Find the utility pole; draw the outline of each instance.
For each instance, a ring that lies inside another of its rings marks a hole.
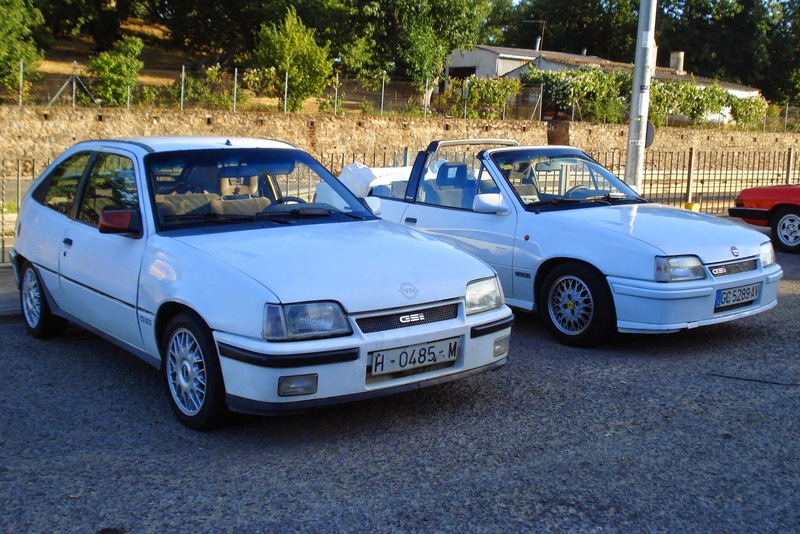
[[[643,176],[645,153],[645,145],[649,107],[651,78],[655,68],[656,45],[655,40],[655,30],[656,0],[640,0],[639,16],[636,43],[636,49],[630,112],[628,142],[626,157],[625,182],[641,191]]]

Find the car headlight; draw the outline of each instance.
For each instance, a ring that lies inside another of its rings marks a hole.
[[[471,282],[467,285],[466,292],[466,315],[470,315],[487,311],[497,308],[503,305],[504,299],[496,276],[494,277]]]
[[[762,268],[772,264],[776,263],[776,258],[775,254],[774,249],[771,242],[766,242],[761,245],[760,250],[760,259],[762,266]]]
[[[264,339],[272,341],[289,341],[315,339],[348,335],[352,333],[350,325],[340,304],[333,302],[308,302],[310,303],[286,304],[266,304],[264,315]]]
[[[655,279],[659,282],[675,282],[702,279],[706,277],[704,269],[698,257],[694,256],[677,256],[673,257],[655,257]]]

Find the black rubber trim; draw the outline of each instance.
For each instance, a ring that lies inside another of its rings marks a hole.
[[[279,368],[291,368],[354,361],[359,358],[359,350],[354,348],[323,352],[298,354],[276,355],[259,353],[236,347],[223,343],[218,343],[220,355],[260,367]]]
[[[426,387],[442,384],[485,372],[496,370],[507,363],[507,356],[482,367],[408,384],[371,391],[336,397],[301,401],[280,403],[261,402],[228,394],[225,399],[231,411],[257,415],[285,415],[289,413],[298,413],[314,408],[362,400],[416,390]]]
[[[765,209],[732,207],[734,208],[729,208],[728,213],[730,217],[743,218],[757,220],[769,221],[770,216],[769,211]]]
[[[512,315],[494,322],[476,326],[471,328],[470,337],[475,338],[491,334],[510,327],[514,324],[514,316]]]

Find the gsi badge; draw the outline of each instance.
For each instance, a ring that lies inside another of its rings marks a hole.
[[[425,320],[424,313],[416,313],[414,314],[404,315],[399,318],[399,321],[404,324],[423,321]]]

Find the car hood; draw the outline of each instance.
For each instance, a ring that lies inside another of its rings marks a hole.
[[[285,303],[326,300],[339,301],[349,313],[406,306],[463,297],[468,281],[494,276],[492,269],[473,256],[423,234],[392,223],[377,220],[372,221],[307,225],[178,237],[178,240],[238,270],[263,285]]]
[[[614,239],[618,241],[618,236],[627,236],[653,248],[655,254],[669,256],[687,254],[697,255],[706,264],[759,255],[761,244],[769,240],[767,236],[747,227],[721,218],[658,204],[634,204],[626,205],[593,207],[543,213],[538,216],[553,216],[552,222],[562,233],[574,235],[586,235],[593,239]],[[738,257],[733,251],[734,246],[738,251]]]
[[[785,200],[800,199],[800,185],[776,185],[774,186],[767,186],[745,189],[740,192],[737,198],[745,200],[750,199],[760,199]]]

